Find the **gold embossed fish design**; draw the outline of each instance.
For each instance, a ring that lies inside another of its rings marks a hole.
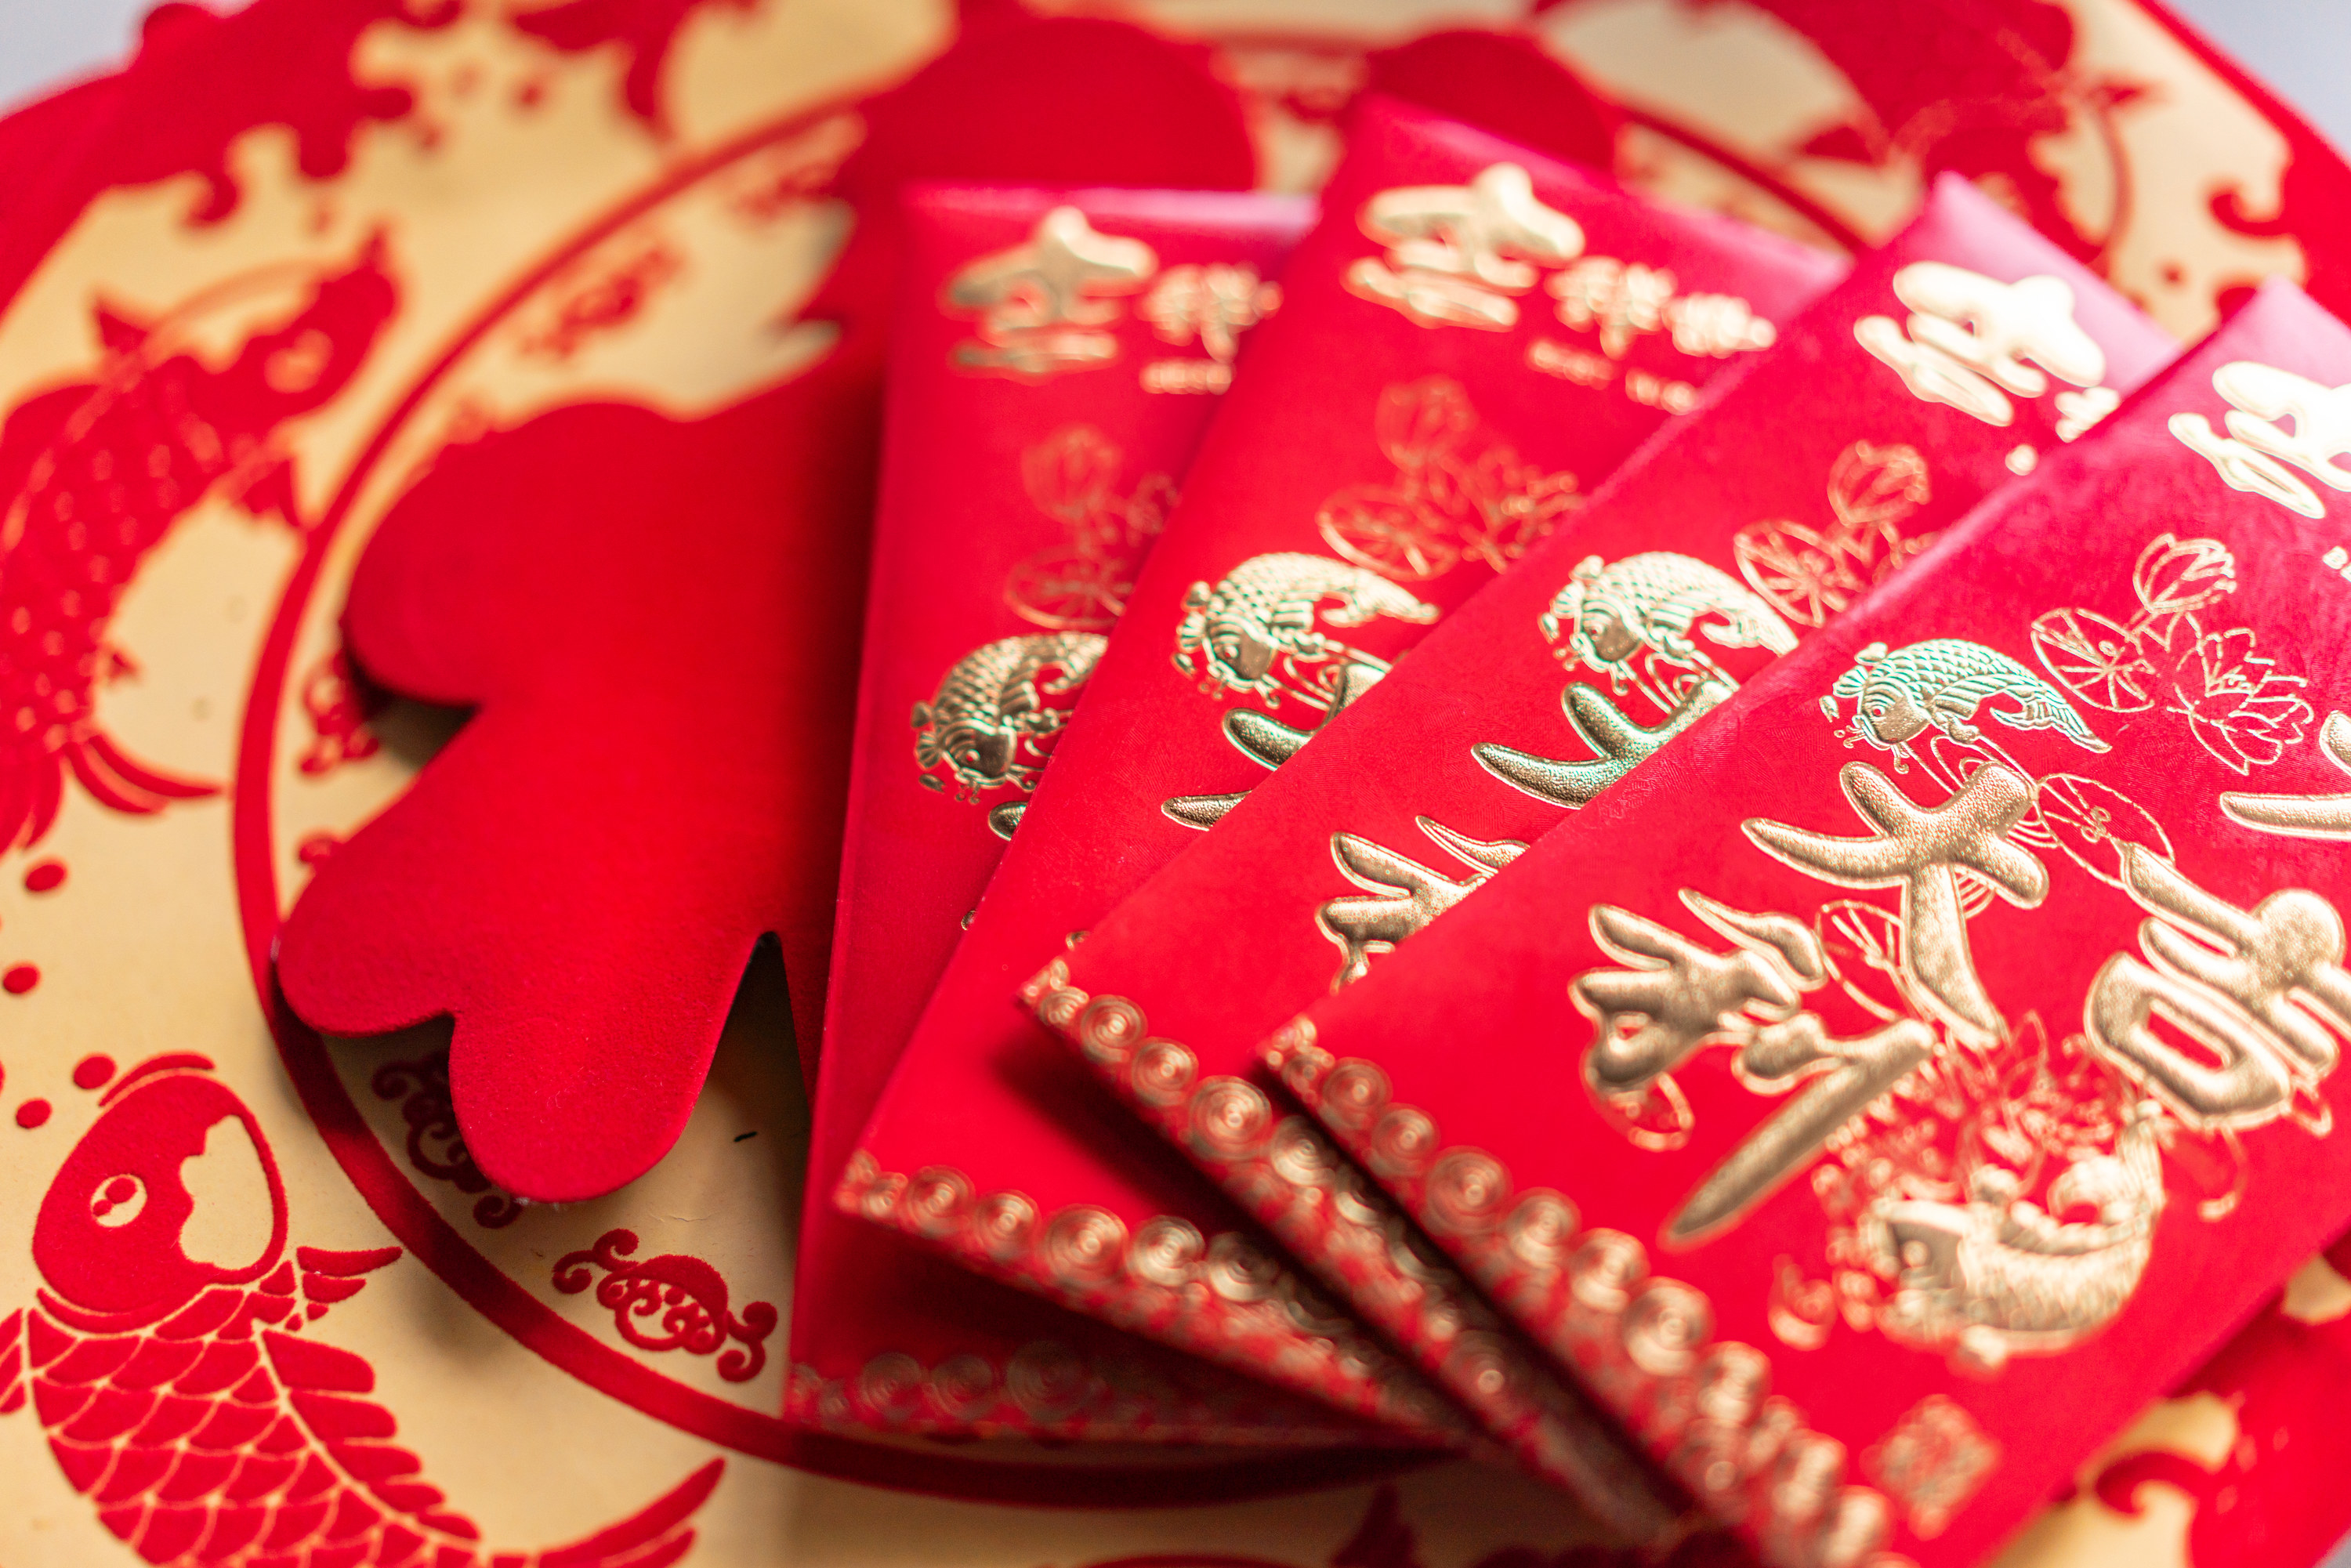
[[[1206,688],[1257,695],[1271,708],[1286,694],[1319,710],[1332,706],[1329,683],[1308,674],[1309,668],[1343,662],[1385,670],[1385,663],[1326,635],[1317,624],[1353,628],[1383,616],[1415,624],[1434,623],[1439,610],[1365,568],[1304,552],[1275,552],[1249,558],[1217,583],[1195,582],[1185,596],[1186,613],[1176,631],[1174,662],[1180,672],[1195,674],[1196,655]]]
[[[2015,1174],[1992,1166],[1979,1172],[1968,1202],[1882,1198],[1865,1222],[1865,1238],[1878,1271],[1899,1285],[1881,1313],[1882,1326],[1895,1338],[1924,1347],[1948,1349],[1955,1363],[1983,1374],[1997,1370],[2012,1354],[2048,1354],[2067,1349],[2105,1326],[2127,1303],[2144,1275],[2165,1197],[2156,1120],[2138,1114],[2124,1128],[2115,1152],[2079,1157],[2049,1186],[2045,1207],[2022,1200]],[[2058,1217],[2085,1211],[2095,1218],[2068,1221]]]
[[[1765,601],[1729,574],[1696,558],[1670,551],[1649,551],[1608,563],[1594,554],[1579,562],[1540,623],[1545,636],[1596,671],[1608,674],[1619,691],[1642,678],[1636,662],[1645,650],[1695,672],[1720,673],[1695,639],[1700,634],[1722,649],[1761,647],[1781,654],[1795,649],[1797,637]]]
[[[1561,696],[1563,713],[1590,758],[1556,758],[1492,741],[1471,747],[1479,766],[1514,788],[1571,810],[1583,807],[1735,691],[1738,684],[1698,642],[1700,637],[1722,650],[1761,647],[1776,654],[1793,649],[1797,637],[1768,602],[1717,567],[1677,552],[1651,551],[1606,563],[1597,554],[1582,559],[1538,623],[1572,675]],[[1614,694],[1635,688],[1658,710],[1659,721],[1646,722],[1573,673],[1578,663],[1607,678]]]
[[[1069,719],[1071,707],[1046,701],[1075,692],[1090,676],[1107,642],[1100,633],[1066,632],[1014,636],[984,644],[948,668],[931,701],[917,703],[912,712],[916,763],[926,771],[946,765],[959,793],[968,797],[1002,785],[1032,791],[1058,733]]]
[[[1983,740],[1981,728],[1972,722],[1986,703],[2006,697],[2015,706],[1990,709],[1987,715],[2017,730],[2053,729],[2090,752],[2110,749],[2053,685],[2011,657],[1981,644],[1959,639],[1932,639],[1891,651],[1882,641],[1864,648],[1820,702],[1825,715],[1835,719],[1840,697],[1855,700],[1854,736],[1880,747],[1900,752],[1932,727],[1964,746]]]

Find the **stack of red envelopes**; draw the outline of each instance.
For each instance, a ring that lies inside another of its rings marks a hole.
[[[1395,1466],[1460,1450],[1568,1490],[1633,1550],[1810,1568],[1954,1568],[2051,1544],[2037,1515],[2153,1401],[2207,1396],[2236,1412],[2238,1441],[2192,1479],[2254,1522],[2201,1543],[2197,1563],[2278,1561],[2351,1527],[2351,1502],[2316,1492],[2351,1390],[2350,1286],[2317,1256],[2351,1227],[2351,1145],[2333,1135],[2351,1011],[2351,331],[2287,281],[2262,286],[2186,350],[2086,259],[1954,173],[1878,246],[1836,256],[1375,92],[1357,99],[1321,201],[1229,192],[910,182],[895,201],[883,424],[836,916],[823,1009],[783,1413],[795,1427],[867,1437],[1226,1447]],[[494,1177],[533,1197],[586,1198],[639,1173],[682,1125],[694,1072],[664,1079],[658,1127],[599,1162],[530,1126],[523,1074],[479,1110],[459,1067],[456,1112]],[[368,959],[324,939],[325,899],[290,926],[282,980],[297,1011],[329,1026]],[[2344,1297],[2298,1329],[2256,1312],[2290,1282]]]
[[[924,244],[902,305],[819,1152],[803,1288],[845,1309],[810,1319],[835,1416],[933,1425],[964,1393],[935,1358],[853,1359],[891,1338],[992,1368],[1004,1343],[969,1316],[996,1290],[905,1291],[941,1258],[1124,1331],[1129,1377],[1178,1350],[1419,1441],[1483,1440],[1653,1543],[1720,1528],[1772,1564],[1978,1562],[2147,1403],[2174,1386],[2351,1218],[2351,1156],[2333,1149],[2330,1073],[2351,1024],[2336,842],[2351,835],[2351,725],[2320,626],[2347,586],[2324,498],[2351,486],[2332,386],[2351,378],[2351,333],[2281,283],[2188,355],[2091,272],[1970,186],[1947,181],[1908,227],[1846,267],[1413,110],[1373,103],[1275,289],[1263,214],[1063,193],[930,192],[911,208]],[[1076,1395],[987,1409],[1039,1431],[1134,1425],[1113,1371]]]

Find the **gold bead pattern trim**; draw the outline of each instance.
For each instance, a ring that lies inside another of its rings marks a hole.
[[[960,1170],[931,1166],[911,1176],[883,1171],[868,1151],[852,1155],[832,1196],[840,1209],[920,1239],[977,1271],[1078,1309],[1102,1321],[1318,1400],[1377,1426],[1356,1436],[1357,1441],[1467,1447],[1478,1437],[1458,1409],[1302,1286],[1291,1271],[1246,1237],[1230,1231],[1208,1239],[1186,1220],[1161,1216],[1130,1233],[1123,1219],[1094,1205],[1071,1205],[1048,1216],[1024,1193],[981,1194]]]
[[[1276,1425],[1277,1406],[1248,1398],[1246,1382],[1228,1387],[1170,1385],[1131,1363],[1087,1357],[1055,1341],[1028,1343],[1004,1361],[966,1352],[930,1366],[906,1352],[883,1352],[870,1358],[852,1376],[828,1377],[811,1365],[793,1364],[785,1389],[785,1416],[795,1425],[858,1437],[883,1431],[919,1436],[1024,1437],[1077,1440],[1217,1444],[1297,1448],[1362,1443],[1361,1430],[1335,1419],[1324,1427],[1294,1421]]]
[[[1799,1406],[1769,1392],[1771,1358],[1744,1343],[1713,1340],[1711,1300],[1686,1282],[1650,1274],[1646,1249],[1635,1237],[1603,1228],[1583,1228],[1573,1201],[1549,1187],[1518,1190],[1502,1162],[1475,1147],[1444,1145],[1432,1117],[1394,1099],[1387,1074],[1374,1061],[1335,1056],[1316,1043],[1311,1020],[1297,1019],[1267,1040],[1260,1054],[1292,1092],[1499,1304],[1610,1407],[1710,1514],[1746,1531],[1771,1568],[1916,1568],[1908,1558],[1886,1551],[1896,1512],[1882,1491],[1847,1482],[1848,1454],[1843,1442],[1810,1428]]]
[[[1141,1007],[1124,997],[1086,994],[1069,984],[1067,960],[1056,958],[1019,993],[1040,1019],[1071,1041],[1105,1082],[1402,1351],[1532,1473],[1571,1491],[1628,1539],[1653,1542],[1687,1529],[1686,1501],[1674,1498],[1587,1402],[1558,1378],[1308,1118],[1280,1115],[1262,1090],[1238,1076],[1198,1077],[1196,1053],[1179,1042],[1149,1035]]]

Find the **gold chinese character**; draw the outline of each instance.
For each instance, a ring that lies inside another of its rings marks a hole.
[[[1658,331],[1665,323],[1667,305],[1673,300],[1677,280],[1672,271],[1604,256],[1585,256],[1549,280],[1545,287],[1558,298],[1557,314],[1562,322],[1579,330],[1597,330],[1603,352],[1612,359],[1623,359],[1636,336]]]
[[[1590,925],[1602,948],[1631,967],[1586,971],[1571,983],[1571,997],[1597,1027],[1583,1064],[1587,1082],[1600,1096],[1623,1105],[1660,1087],[1669,1103],[1686,1115],[1685,1103],[1668,1075],[1699,1050],[1717,1043],[1737,1049],[1737,1073],[1751,1087],[1771,1093],[1804,1082],[1785,1107],[1743,1141],[1698,1187],[1666,1228],[1668,1242],[1689,1244],[1733,1225],[1813,1159],[1831,1137],[1936,1051],[1934,1032],[1917,1019],[1900,1019],[1857,1039],[1833,1037],[1818,1014],[1798,1009],[1803,994],[1826,984],[1832,971],[1817,933],[1786,915],[1741,912],[1685,888],[1684,904],[1735,946],[1718,954],[1655,922],[1614,905],[1594,905]]]
[[[1278,768],[1300,751],[1322,726],[1328,724],[1375,685],[1389,667],[1374,658],[1350,651],[1331,679],[1329,708],[1313,728],[1300,728],[1267,714],[1246,708],[1228,709],[1221,723],[1225,737],[1239,751],[1270,770]],[[1203,831],[1214,826],[1247,796],[1248,790],[1172,797],[1162,801],[1162,813],[1179,825]]]
[[[1812,930],[1783,915],[1748,915],[1687,888],[1680,894],[1686,907],[1735,945],[1729,952],[1718,954],[1664,926],[1616,905],[1594,905],[1590,927],[1602,948],[1629,968],[1588,970],[1570,984],[1571,998],[1596,1026],[1583,1065],[1588,1084],[1604,1098],[1637,1097],[1709,1042],[1750,1048],[1767,1028],[1794,1018],[1802,993],[1823,983],[1829,974],[1825,954]]]
[[[1936,1053],[1934,1030],[1916,1019],[1898,1019],[1865,1035],[1848,1039],[1830,1036],[1818,1015],[1805,1011],[1769,1036],[1761,1036],[1742,1052],[1741,1066],[1752,1085],[1767,1092],[1805,1079],[1804,1085],[1782,1109],[1754,1131],[1704,1179],[1668,1223],[1664,1235],[1670,1244],[1692,1244],[1731,1227],[1813,1160],[1826,1144],[1870,1104]]]
[[[1907,1511],[1912,1529],[1925,1539],[1939,1534],[1958,1511],[1999,1466],[2001,1448],[1965,1409],[1942,1394],[1931,1394],[1907,1412],[1864,1458],[1865,1469]]]
[[[1772,322],[1754,314],[1747,300],[1735,296],[1698,293],[1676,298],[1665,308],[1665,322],[1677,351],[1694,357],[1727,358],[1740,352],[1760,351],[1776,343],[1776,328]]]
[[[1852,763],[1841,769],[1838,780],[1849,802],[1875,831],[1865,839],[1830,837],[1775,821],[1752,818],[1741,825],[1750,840],[1770,855],[1834,885],[1857,889],[1898,887],[1903,932],[1901,968],[1923,1005],[1971,1043],[1990,1043],[2002,1034],[2002,1020],[1976,972],[1970,950],[1959,878],[1964,872],[2021,908],[2036,907],[2046,895],[2049,874],[2040,860],[2005,837],[2032,811],[2032,786],[2011,769],[1995,764],[1979,768],[1940,807],[1922,808],[1906,797],[1886,774],[1863,763]]]
[[[956,345],[953,362],[964,368],[1035,380],[1108,363],[1119,354],[1115,333],[1103,329],[1122,314],[1118,298],[1137,292],[1157,268],[1156,254],[1143,242],[1098,234],[1076,207],[1064,205],[1046,213],[1026,244],[975,260],[949,279],[943,297],[949,310],[978,317],[977,338]]]
[[[1528,346],[1525,361],[1531,369],[1583,386],[1599,388],[1614,383],[1619,369],[1604,356],[1541,337]]]
[[[2202,414],[2177,413],[2168,423],[2173,436],[2207,459],[2231,487],[2263,497],[2313,519],[2325,516],[2318,495],[2288,467],[2296,468],[2338,491],[2351,491],[2351,474],[2333,460],[2351,454],[2351,386],[2332,389],[2289,371],[2249,361],[2224,364],[2213,376],[2214,388],[2233,406],[2224,420],[2230,435],[2223,438]],[[2294,421],[2291,434],[2276,423],[2287,417]]]
[[[1555,759],[1493,742],[1472,746],[1473,758],[1502,781],[1536,797],[1574,810],[1588,804],[1603,790],[1624,777],[1736,691],[1736,684],[1718,673],[1701,676],[1661,724],[1643,727],[1597,688],[1571,681],[1562,691],[1562,704],[1571,727],[1593,757],[1588,760]]]
[[[1219,364],[1230,364],[1237,355],[1239,335],[1276,310],[1281,298],[1279,285],[1262,280],[1255,267],[1247,265],[1185,264],[1162,272],[1137,310],[1166,343],[1181,346],[1196,338],[1205,354]]]
[[[1883,316],[1865,317],[1855,326],[1855,339],[1872,354],[1898,371],[1914,395],[1924,401],[1945,403],[1994,426],[2008,426],[2015,417],[2009,393],[2036,399],[2049,389],[2048,373],[2080,389],[2093,387],[2103,379],[2106,362],[2100,346],[2074,320],[2074,292],[2061,278],[2032,276],[2011,285],[1948,264],[1921,262],[1899,269],[1892,282],[1896,297],[1912,310],[1906,326]],[[2074,405],[2064,420],[2076,435],[2095,421],[2091,405]]]
[[[1458,903],[1525,850],[1525,843],[1515,841],[1487,841],[1468,838],[1424,816],[1416,819],[1422,831],[1472,871],[1458,881],[1359,835],[1343,832],[1332,835],[1332,854],[1343,875],[1372,896],[1350,895],[1327,902],[1317,910],[1317,924],[1328,938],[1340,946],[1344,958],[1333,989],[1364,976],[1373,956],[1390,951]]]
[[[2197,886],[2168,862],[2137,844],[2122,848],[2123,885],[2153,916],[2140,926],[2141,957],[2126,953],[2109,957],[2094,982],[2084,1012],[2091,1047],[2147,1087],[2193,1128],[2256,1127],[2295,1113],[2297,1097],[2309,1097],[2339,1060],[2338,1035],[2351,1034],[2351,976],[2344,971],[2345,927],[2327,901],[2306,890],[2287,889],[2241,911]],[[2195,1052],[2174,1046],[2154,1027],[2158,1017],[2189,1037]],[[2332,1121],[2323,1103],[2302,1118],[2322,1136]]]
[[[2059,416],[2054,431],[2062,441],[2073,443],[2120,406],[2121,397],[2113,388],[2099,386],[2075,391],[2059,392],[2052,402]]]
[[[1573,219],[1543,204],[1534,194],[1530,174],[1515,163],[1496,163],[1480,172],[1467,186],[1402,187],[1381,193],[1367,201],[1359,221],[1365,235],[1387,247],[1383,258],[1359,258],[1345,272],[1345,287],[1359,297],[1393,307],[1423,327],[1460,326],[1503,331],[1517,324],[1519,310],[1513,297],[1531,287],[1539,276],[1536,264],[1558,265],[1573,259],[1583,250],[1583,234]]]
[[[2219,800],[2225,815],[2253,830],[2287,836],[2320,839],[2351,839],[2351,793],[2304,796],[2225,791]],[[2324,756],[2338,769],[2351,774],[2351,716],[2338,710],[2330,714],[2321,728],[2319,744]]]
[[[1633,401],[1676,414],[1687,413],[1697,405],[1698,390],[1692,384],[1674,378],[1661,377],[1637,368],[1627,369],[1625,380],[1625,392]]]

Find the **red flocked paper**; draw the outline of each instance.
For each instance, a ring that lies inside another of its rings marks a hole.
[[[1019,831],[838,1189],[841,1203],[973,1264],[1148,1333],[1390,1421],[1423,1420],[1432,1396],[1406,1370],[1300,1288],[1188,1174],[1166,1164],[1108,1176],[1136,1134],[1012,1005],[1012,988],[1191,838],[1190,822],[1212,817],[1437,621],[1543,536],[1707,375],[1750,353],[1839,270],[1833,261],[1718,218],[1656,206],[1486,134],[1392,105],[1367,110],[1313,233],[1286,272],[1283,309],[1259,334]],[[1121,1211],[1168,1222],[1130,1237]]]
[[[1275,1036],[1268,1057],[1355,1156],[1539,1340],[1776,1563],[1884,1549],[1925,1564],[1976,1563],[2150,1398],[2170,1387],[2351,1216],[2351,1159],[2335,1127],[2351,1002],[2344,936],[2351,717],[2334,713],[2346,691],[2337,383],[2351,377],[2351,331],[2279,283],[2092,435],[1970,515],[1907,572],[1772,668],[1392,957]]]
[[[842,878],[811,1159],[821,1169],[840,1167],[977,901],[1128,595],[1243,341],[1279,306],[1279,267],[1313,211],[1301,200],[1222,194],[931,186],[908,199]],[[956,1270],[942,1259],[839,1212],[822,1184],[812,1187],[799,1234],[793,1301],[791,1417],[813,1426],[1327,1442],[1349,1426],[1326,1412]],[[1159,1401],[1121,1396],[1120,1385],[1166,1389]]]
[[[821,364],[770,394],[697,422],[622,405],[572,407],[444,455],[381,524],[353,581],[346,630],[366,674],[398,692],[478,710],[407,795],[322,866],[284,929],[277,973],[297,1012],[329,1033],[368,1034],[454,1013],[451,1090],[467,1146],[493,1182],[527,1197],[569,1200],[605,1192],[641,1173],[670,1145],[686,1118],[753,944],[767,932],[781,939],[800,1040],[818,1038],[855,685],[853,668],[894,191],[910,172],[1245,185],[1252,165],[1228,93],[1194,63],[1122,25],[1058,21],[983,28],[910,82],[868,105],[869,136],[837,180],[862,221],[816,314],[838,317],[842,337]],[[1027,81],[1053,84],[1029,115],[995,114]]]
[[[1926,549],[1938,533],[2047,448],[2078,437],[2175,351],[2170,339],[2054,246],[1962,182],[1946,178],[1916,222],[1808,313],[1713,403],[1646,446],[1592,504],[1425,640],[1413,655],[1033,982],[1028,993],[1112,1089],[1294,1249],[1507,1440],[1524,1442],[1519,1402],[1489,1403],[1463,1339],[1485,1317],[1471,1291],[1396,1254],[1364,1199],[1336,1202],[1341,1163],[1300,1119],[1278,1124],[1253,1047],[1297,1009],[1357,977],[1782,653]],[[2005,370],[1997,356],[2017,346],[2012,299],[2035,305],[2063,371]]]

